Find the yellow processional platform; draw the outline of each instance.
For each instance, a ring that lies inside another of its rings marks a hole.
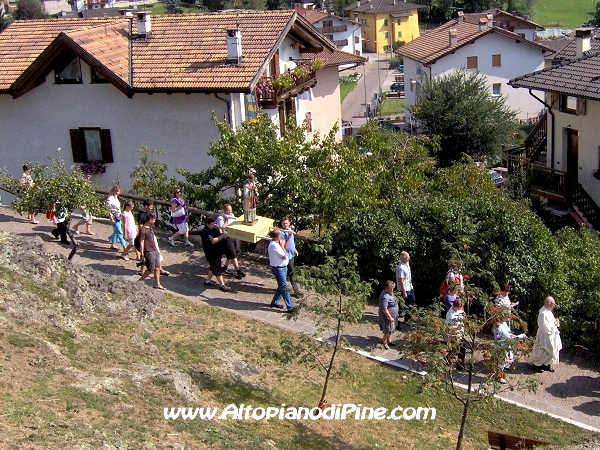
[[[229,237],[243,241],[252,243],[256,243],[262,239],[271,239],[268,235],[270,231],[274,229],[274,220],[266,217],[256,216],[256,221],[251,224],[247,224],[243,223],[244,216],[242,215],[233,222],[228,224],[226,230]]]

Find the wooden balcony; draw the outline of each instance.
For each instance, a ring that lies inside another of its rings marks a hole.
[[[571,173],[548,168],[541,165],[531,164],[526,157],[513,155],[509,155],[509,171],[511,167],[513,172],[520,168],[528,171],[529,186],[531,193],[552,200],[563,203],[569,207],[575,207],[590,225],[596,230],[600,230],[600,208],[579,182],[575,179]]]
[[[345,32],[347,31],[347,27],[346,25],[343,25],[339,26],[332,26],[317,28],[322,34],[329,34],[337,32]]]
[[[257,88],[256,92],[257,96],[258,106],[262,109],[273,109],[282,104],[289,99],[295,97],[313,87],[317,84],[316,76],[315,72],[312,72],[304,77],[298,77],[293,85],[288,88],[272,88],[273,79],[270,77],[263,77],[258,85],[267,89],[261,89]]]
[[[341,47],[348,45],[348,40],[346,39],[342,39],[344,40],[334,40],[333,42],[336,46]]]

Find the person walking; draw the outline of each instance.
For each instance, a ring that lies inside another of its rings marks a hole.
[[[82,206],[82,217],[72,228],[75,234],[79,234],[79,227],[86,224],[86,234],[91,235],[95,235],[95,233],[91,230],[91,226],[93,222],[93,218],[91,214],[87,210],[85,206]]]
[[[528,361],[538,372],[545,371],[555,372],[554,366],[559,364],[559,353],[562,348],[562,344],[559,331],[560,321],[554,317],[553,313],[556,303],[553,297],[550,296],[545,299],[544,305],[540,310],[538,316],[538,329],[533,350],[528,357]]]
[[[223,252],[226,258],[226,261],[222,268],[223,275],[234,275],[228,268],[231,263],[236,271],[236,279],[241,279],[247,275],[241,269],[237,258],[237,254],[239,246],[238,240],[228,236],[223,239]],[[236,218],[232,211],[232,206],[226,203],[223,207],[223,212],[216,217],[216,226],[222,231],[226,231],[229,224],[233,222]]]
[[[123,236],[122,226],[121,222],[122,216],[121,204],[117,196],[121,194],[121,189],[117,186],[113,186],[110,191],[110,194],[106,201],[109,209],[109,217],[113,227],[113,232],[109,238],[111,244],[110,249],[116,250],[117,248],[114,244],[119,243],[124,249],[126,246],[126,242]]]
[[[161,268],[160,255],[155,245],[156,239],[154,235],[153,226],[156,217],[154,213],[150,212],[147,216],[146,223],[140,228],[140,251],[145,261],[146,270],[142,274],[139,281],[142,281],[152,273],[154,273],[154,284],[153,288],[162,290],[166,289],[161,284],[160,279],[161,273]]]
[[[190,247],[195,247],[189,240],[189,232],[188,221],[189,215],[187,206],[183,198],[181,189],[175,189],[171,203],[171,215],[174,224],[177,228],[177,230],[168,240],[171,246],[175,246],[175,239],[180,236],[182,236],[184,240],[184,245]]]
[[[204,285],[207,286],[216,286],[218,282],[220,290],[227,292],[231,289],[225,285],[222,273],[222,247],[221,242],[227,238],[227,232],[217,228],[215,218],[208,216],[205,220],[205,226],[201,232],[202,246],[209,265],[209,270]],[[213,274],[217,278],[217,283],[212,280]]]
[[[152,199],[145,199],[142,208],[138,213],[137,217],[138,229],[138,233],[134,240],[134,244],[137,255],[137,259],[141,261],[136,264],[140,267],[144,265],[144,260],[140,253],[139,232],[141,228],[146,222],[149,214],[153,212],[154,204]],[[162,276],[171,276],[170,272],[166,271],[162,266],[163,257],[155,234],[154,236],[156,248],[159,254],[159,258],[161,262],[160,272]],[[157,219],[156,218],[152,226],[154,228],[159,227],[164,224]],[[139,273],[140,277],[144,271],[141,267]]]
[[[296,248],[294,233],[291,227],[291,220],[286,216],[281,220],[282,230],[282,239],[285,243],[284,247],[288,255],[287,278],[290,282],[295,296],[300,297],[303,295],[297,283],[294,278],[295,272],[295,259],[299,254]]]
[[[383,333],[383,337],[378,342],[383,345],[386,350],[395,345],[392,341],[391,335],[396,330],[398,322],[399,307],[394,297],[394,290],[396,285],[392,280],[387,280],[379,297],[379,302],[378,319],[380,329]]]
[[[277,288],[274,296],[269,306],[273,308],[277,308],[281,309],[284,307],[278,303],[281,296],[285,303],[288,312],[293,312],[295,308],[288,290],[287,283],[287,268],[289,259],[285,248],[284,247],[285,244],[281,237],[282,231],[277,228],[269,233],[272,240],[269,244],[268,248],[269,262],[274,276],[277,282]]]
[[[396,278],[398,289],[401,293],[405,301],[406,307],[414,306],[416,303],[412,281],[412,274],[410,264],[410,256],[408,252],[402,251],[400,255],[401,260],[397,267]],[[404,318],[404,323],[407,323],[411,317],[409,312],[407,312]]]
[[[136,227],[133,214],[132,212],[133,208],[133,202],[127,201],[124,205],[124,209],[122,213],[122,225],[124,237],[128,245],[123,249],[123,252],[121,258],[127,261],[129,260],[128,254],[132,248],[135,248]]]
[[[66,208],[57,202],[55,205],[53,216],[53,220],[56,224],[56,228],[51,231],[51,232],[55,239],[60,239],[61,244],[69,244],[69,241],[67,239],[67,230],[69,218],[69,214]]]
[[[26,186],[26,189],[30,190],[34,185],[33,179],[31,175],[32,169],[29,164],[25,164],[22,166],[23,172],[20,181],[22,185]],[[35,213],[31,209],[28,213],[27,220],[32,224],[40,224],[35,218]]]

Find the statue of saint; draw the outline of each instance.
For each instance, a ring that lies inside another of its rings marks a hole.
[[[256,216],[256,209],[258,194],[256,186],[254,173],[250,172],[246,181],[243,188],[243,204],[244,222],[242,223],[248,224],[252,224],[257,221]]]

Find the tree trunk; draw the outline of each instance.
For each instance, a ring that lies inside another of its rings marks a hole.
[[[342,323],[341,314],[338,314],[336,336],[334,347],[326,373],[324,384],[320,401],[320,404],[325,401],[328,385],[329,380],[331,375],[336,354],[338,350],[341,338],[341,325]],[[339,304],[338,313],[341,313],[342,299],[340,294],[340,300]]]
[[[456,450],[461,450],[462,447],[462,443],[464,435],[468,413],[469,403],[469,399],[467,399],[463,406],[463,411],[460,429],[457,441]]]

